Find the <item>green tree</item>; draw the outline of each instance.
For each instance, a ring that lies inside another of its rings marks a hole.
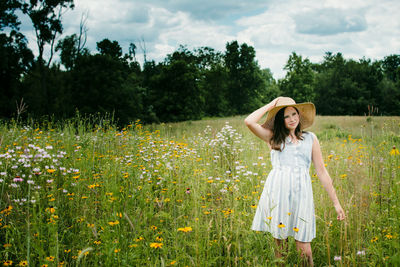
[[[127,63],[118,59],[113,58],[108,55],[97,54],[95,55],[83,55],[77,58],[75,66],[71,72],[71,80],[70,89],[72,93],[73,106],[83,113],[93,114],[95,113],[106,114],[112,114],[119,119],[119,123],[129,123],[136,115],[131,112],[136,110],[135,103],[136,92],[134,91],[135,79],[129,76],[130,70]]]
[[[74,66],[76,60],[78,56],[83,55],[87,55],[89,54],[89,50],[87,48],[83,48],[80,44],[79,37],[75,34],[71,34],[73,35],[67,36],[59,41],[56,47],[55,52],[60,51],[60,58],[61,62],[67,70],[71,70]]]
[[[358,61],[352,60],[345,60],[340,52],[335,55],[331,53],[327,53],[322,64],[316,67],[317,72],[315,86],[316,98],[315,102],[319,113],[326,115],[362,115],[368,113],[368,105],[378,106],[381,95],[379,85],[382,79],[382,75],[379,62],[372,62],[368,59],[362,59]]]
[[[393,81],[394,82],[396,82],[400,80],[400,55],[391,55],[384,57],[384,60],[382,61],[382,65],[383,71],[387,78]]]
[[[279,87],[283,95],[288,96],[294,99],[298,102],[313,102],[315,96],[313,84],[314,84],[314,72],[312,67],[312,63],[307,58],[303,59],[301,55],[297,55],[294,51],[289,57],[288,61],[284,68],[287,72],[284,79],[279,81]]]
[[[273,77],[273,75],[270,69],[266,68],[267,69],[262,69],[261,72],[262,77],[265,82],[265,84],[266,90],[265,88],[266,93],[262,98],[262,102],[265,103],[269,102],[282,94],[276,81]]]
[[[16,101],[20,102],[21,98],[19,91],[20,91],[22,75],[28,71],[31,68],[33,60],[33,55],[31,51],[27,46],[27,40],[19,31],[20,21],[15,13],[21,6],[19,2],[14,0],[5,0],[0,2],[0,59],[0,92],[1,96],[0,101],[0,116],[5,117],[10,117],[16,110]]]
[[[204,103],[204,99],[197,82],[199,78],[199,72],[196,66],[197,61],[195,55],[182,46],[176,51],[168,56],[164,63],[160,63],[159,70],[161,70],[157,75],[153,76],[151,88],[151,93],[154,105],[154,109],[157,116],[160,121],[178,121],[200,119],[203,114],[202,110]]]
[[[102,41],[98,42],[97,43],[97,50],[103,55],[107,55],[115,59],[120,59],[122,56],[122,49],[118,42],[116,41],[112,41],[112,42],[108,39],[103,39]]]
[[[22,9],[23,13],[28,15],[32,23],[36,36],[36,41],[38,49],[38,56],[31,72],[27,75],[33,75],[25,80],[29,81],[30,87],[25,86],[23,94],[26,95],[36,95],[41,96],[41,108],[44,114],[51,114],[52,101],[55,101],[51,96],[57,92],[57,88],[49,85],[48,82],[50,78],[45,76],[53,71],[50,68],[54,53],[55,43],[56,37],[63,32],[63,29],[61,20],[64,13],[63,9],[73,9],[74,7],[73,0],[24,0],[22,3]],[[49,47],[49,56],[46,63],[44,57],[44,51],[47,44]],[[31,107],[38,105],[31,103],[29,103],[27,98],[27,102]],[[35,88],[33,92],[29,92]]]
[[[263,98],[266,94],[265,82],[262,77],[261,71],[255,59],[255,52],[254,48],[245,44],[239,45],[237,41],[232,41],[231,43],[227,43],[224,57],[226,66],[228,73],[228,98],[230,109],[229,114],[244,114],[249,112],[260,106]]]
[[[204,105],[202,109],[206,116],[224,116],[228,112],[229,107],[227,99],[228,87],[228,78],[223,56],[221,52],[216,52],[213,48],[207,47],[201,47],[194,50],[195,60],[197,63],[197,68],[199,72],[199,78],[196,80],[199,87],[199,90],[203,96],[204,100]]]
[[[45,61],[43,57],[44,53],[45,45],[48,44],[50,45],[50,56],[47,63],[47,66],[50,66],[52,60],[54,49],[54,43],[58,34],[61,34],[63,31],[61,20],[64,8],[70,9],[74,8],[73,0],[24,0],[22,6],[22,11],[29,16],[32,22],[35,31],[37,44],[39,53],[38,58],[38,62],[43,65]]]

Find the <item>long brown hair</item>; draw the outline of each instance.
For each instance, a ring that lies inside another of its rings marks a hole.
[[[286,107],[279,110],[275,117],[274,122],[273,135],[270,141],[271,148],[275,150],[281,151],[284,149],[285,145],[285,141],[286,139],[289,135],[290,131],[285,127],[284,116],[284,112],[287,107]],[[299,123],[295,130],[295,134],[297,139],[299,140],[303,140],[301,126],[300,120]],[[300,115],[299,112],[296,107],[294,107],[299,115]],[[283,146],[281,149],[281,144],[283,144]]]

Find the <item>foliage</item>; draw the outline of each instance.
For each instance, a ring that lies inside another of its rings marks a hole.
[[[1,264],[40,266],[44,265],[83,266],[148,266],[200,266],[210,264],[216,266],[272,266],[278,263],[274,257],[274,241],[270,235],[250,230],[251,222],[268,173],[271,169],[270,157],[265,144],[245,129],[242,117],[200,121],[142,126],[139,121],[120,130],[107,118],[82,117],[78,114],[75,118],[54,124],[48,121],[33,121],[29,124],[0,123],[0,252]],[[314,168],[310,169],[316,213],[317,235],[312,244],[315,265],[396,266],[399,262],[399,223],[400,139],[399,118],[373,117],[368,123],[365,117],[318,117],[311,130],[318,135],[327,169],[332,178],[337,193],[348,218],[343,222],[338,222],[330,199],[318,180]],[[293,238],[289,238],[289,252],[284,261],[289,265],[300,265]]]
[[[132,42],[126,54],[118,41],[105,38],[97,43],[98,54],[85,48],[87,29],[85,25],[86,17],[82,16],[78,33],[66,36],[56,43],[57,37],[63,32],[62,16],[66,10],[74,8],[73,0],[38,1],[6,0],[0,3],[0,55],[2,59],[0,64],[1,92],[3,96],[0,102],[0,117],[11,119],[15,111],[15,103],[24,101],[28,116],[45,116],[60,120],[72,117],[78,111],[93,114],[113,114],[121,127],[130,122],[140,118],[144,123],[196,120],[206,117],[219,117],[249,113],[280,95],[292,97],[298,102],[313,101],[319,114],[330,115],[358,115],[369,114],[371,110],[380,115],[400,115],[400,55],[390,55],[376,61],[364,58],[358,60],[345,58],[341,53],[333,54],[328,52],[321,63],[314,63],[295,52],[290,55],[285,66],[286,76],[276,82],[269,69],[261,69],[257,62],[255,48],[245,43],[241,44],[234,40],[226,44],[225,51],[220,52],[208,47],[189,49],[183,45],[167,56],[162,62],[148,61],[144,48],[145,61],[142,65],[136,60],[137,46]],[[17,13],[29,16],[37,37],[38,54],[35,60],[25,37],[19,30],[20,22]],[[51,63],[55,52],[59,54],[60,62]],[[44,57],[45,48],[49,50],[48,57]]]
[[[302,56],[298,56],[294,51],[289,57],[288,61],[284,68],[287,72],[285,78],[279,81],[279,85],[280,89],[284,95],[290,96],[298,102],[313,102],[315,97],[314,86],[313,88],[314,77],[314,73],[312,69],[312,64],[307,58],[303,60]]]

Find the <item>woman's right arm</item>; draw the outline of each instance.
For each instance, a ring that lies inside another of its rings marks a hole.
[[[256,110],[247,117],[244,121],[246,125],[255,135],[269,144],[269,142],[272,137],[273,133],[271,129],[267,129],[261,126],[258,122],[264,115],[266,113],[275,107],[276,103],[279,98],[280,97],[276,98],[266,105]]]

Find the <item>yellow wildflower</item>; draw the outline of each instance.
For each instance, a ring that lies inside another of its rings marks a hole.
[[[119,222],[117,219],[116,221],[113,222],[113,221],[107,223],[112,226],[120,224],[119,223]]]
[[[155,243],[151,243],[150,246],[152,248],[162,248],[163,244],[164,243],[159,243],[153,242]]]
[[[371,239],[371,243],[373,243],[377,241],[378,239],[378,237],[375,237]]]
[[[400,153],[398,149],[394,146],[393,145],[392,151],[391,149],[390,154],[391,156],[400,155]]]
[[[178,231],[185,232],[191,232],[192,231],[192,227],[185,227],[183,228],[178,228]]]
[[[12,262],[14,261],[8,260],[3,262],[3,266],[10,266],[14,263]]]
[[[389,233],[384,236],[388,239],[392,239],[394,237]]]

